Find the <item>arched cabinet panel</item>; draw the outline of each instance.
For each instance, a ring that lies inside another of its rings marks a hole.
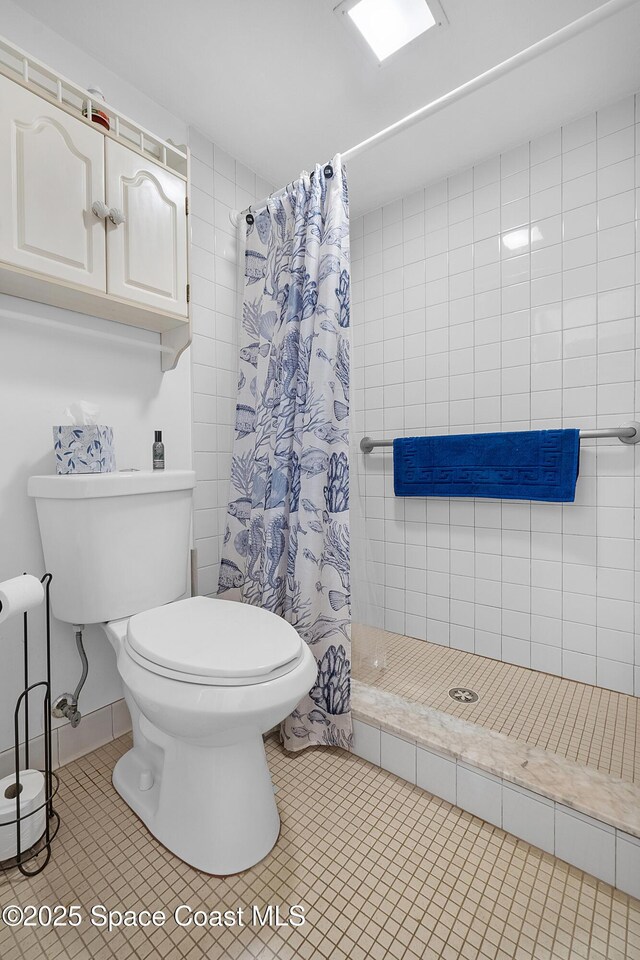
[[[142,157],[113,141],[106,140],[107,204],[121,213],[123,220],[117,224],[107,217],[107,256],[108,268],[107,293],[186,316],[187,312],[187,260],[186,183],[179,177],[149,163]]]
[[[63,280],[102,291],[106,291],[105,231],[104,222],[90,211],[94,201],[104,199],[104,138],[100,133],[4,77],[0,76],[0,190],[2,197],[0,220],[0,260]]]

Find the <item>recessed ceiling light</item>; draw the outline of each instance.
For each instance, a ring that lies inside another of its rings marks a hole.
[[[436,21],[425,0],[360,0],[347,10],[348,14],[377,57],[381,61],[435,25]]]

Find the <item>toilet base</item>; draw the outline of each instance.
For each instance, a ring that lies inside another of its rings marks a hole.
[[[120,795],[158,840],[179,858],[199,870],[221,876],[242,872],[263,859],[273,847],[279,835],[280,822],[261,735],[225,747],[200,747],[164,736],[162,770],[154,770],[142,751],[135,746],[119,759],[113,771],[113,784]]]

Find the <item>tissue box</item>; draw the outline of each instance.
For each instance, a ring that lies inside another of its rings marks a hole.
[[[112,428],[104,425],[62,425],[53,427],[53,434],[57,473],[61,474],[114,472],[116,468]]]

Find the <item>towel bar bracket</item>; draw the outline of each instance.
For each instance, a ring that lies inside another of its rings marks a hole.
[[[611,433],[606,430],[581,431],[580,437],[591,437],[614,436],[618,438],[622,443],[629,444],[637,444],[640,440],[640,422],[636,421],[632,421],[621,425],[621,428],[611,428]]]
[[[618,427],[602,428],[580,431],[580,439],[618,438],[624,444],[637,444],[640,440],[640,421],[631,421]],[[360,450],[365,454],[369,454],[377,447],[393,447],[393,440],[375,440],[365,435],[360,442]]]

